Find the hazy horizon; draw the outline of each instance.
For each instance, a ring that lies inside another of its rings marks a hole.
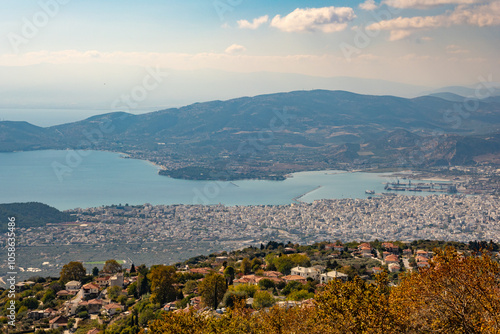
[[[500,81],[499,39],[500,33],[500,3],[492,0],[348,0],[279,1],[271,3],[258,0],[250,2],[221,0],[180,2],[149,0],[147,4],[128,1],[95,1],[41,0],[25,2],[6,2],[0,15],[0,77],[0,109],[128,110],[155,110],[201,102],[288,91],[317,89],[344,90],[365,94],[411,97],[447,86],[470,86],[480,82]],[[8,119],[6,111],[0,119]],[[123,99],[132,95],[132,101]]]

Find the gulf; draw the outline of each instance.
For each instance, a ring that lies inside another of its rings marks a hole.
[[[222,204],[231,206],[236,205],[277,205],[293,203],[297,201],[310,202],[319,199],[354,198],[366,198],[365,189],[373,190],[378,193],[383,192],[384,182],[393,181],[387,174],[357,173],[338,171],[320,171],[295,173],[284,181],[244,180],[229,182],[180,180],[158,175],[158,167],[146,161],[125,158],[119,153],[96,151],[85,151],[77,153],[70,151],[47,150],[26,152],[0,153],[0,203],[27,202],[35,201],[47,204],[61,210],[119,204],[135,205],[149,203],[154,205],[165,204]]]

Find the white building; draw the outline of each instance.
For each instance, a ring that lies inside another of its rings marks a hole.
[[[333,271],[328,272],[320,275],[320,282],[324,284],[326,284],[333,280],[338,280],[347,281],[348,277],[348,275],[333,270]]]

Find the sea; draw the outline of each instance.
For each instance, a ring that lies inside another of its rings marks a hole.
[[[199,204],[210,205],[221,204],[229,206],[242,205],[280,205],[301,202],[309,203],[320,199],[365,198],[372,195],[366,194],[364,190],[374,190],[376,194],[384,192],[384,183],[396,181],[390,174],[355,172],[331,170],[293,173],[285,181],[243,180],[229,182],[217,181],[198,181],[175,179],[158,174],[158,167],[147,161],[131,159],[124,154],[100,151],[45,150],[39,151],[0,153],[0,203],[29,202],[41,202],[62,210],[110,205],[140,205],[148,203],[153,205],[186,204]]]

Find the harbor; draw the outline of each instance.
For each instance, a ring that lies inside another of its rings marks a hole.
[[[401,182],[398,180],[395,182],[386,183],[384,189],[388,191],[394,191],[401,192],[405,191],[416,192],[435,192],[452,194],[457,193],[456,185],[448,182],[433,182],[427,183],[423,182],[413,183],[409,179],[407,183],[405,182]]]

